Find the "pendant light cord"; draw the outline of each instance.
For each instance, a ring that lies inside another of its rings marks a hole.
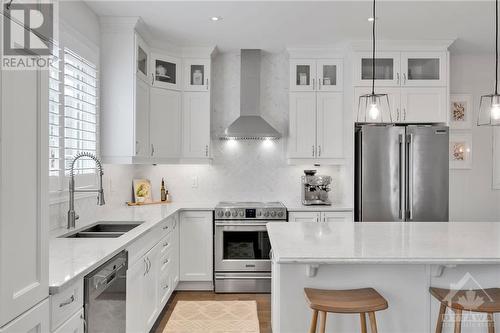
[[[373,15],[372,34],[372,95],[374,95],[375,73],[375,23],[376,19],[375,12],[375,0],[373,0]],[[497,56],[497,66],[498,64],[498,54]],[[497,23],[498,21],[498,13],[497,15]],[[497,6],[498,4],[498,0],[496,0],[497,2]],[[498,74],[498,69],[497,72]]]
[[[496,17],[496,24],[495,37],[496,53],[495,51],[496,59],[496,67],[495,86],[495,95],[498,95],[498,56],[499,58],[498,51],[498,21],[499,17],[498,12],[498,0],[496,0],[496,11],[495,9]]]

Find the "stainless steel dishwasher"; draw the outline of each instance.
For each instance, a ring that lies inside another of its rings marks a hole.
[[[84,285],[85,301],[84,310],[86,326],[85,333],[106,332],[125,332],[126,328],[126,282],[127,260],[127,251],[122,251],[114,257],[86,276],[84,280]]]

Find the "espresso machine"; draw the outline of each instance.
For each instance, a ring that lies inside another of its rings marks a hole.
[[[316,175],[316,170],[304,170],[305,175],[301,177],[302,183],[302,205],[331,205],[331,202],[328,197],[328,193],[331,189],[331,184],[332,178],[329,176],[320,175]]]

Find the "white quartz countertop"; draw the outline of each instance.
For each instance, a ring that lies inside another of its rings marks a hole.
[[[311,264],[356,263],[441,264],[475,264],[500,263],[500,223],[494,222],[427,222],[399,223],[393,222],[359,223],[341,223],[337,222],[321,223],[304,222],[302,223],[269,223],[267,227],[272,247],[273,261],[280,263],[306,263]]]
[[[123,207],[99,210],[97,220],[77,222],[75,231],[97,221],[139,221],[143,223],[120,237],[108,239],[62,238],[56,238],[69,232],[66,228],[57,229],[52,231],[49,249],[49,291],[51,295],[56,293],[74,279],[81,278],[118,253],[157,224],[176,212],[183,210],[213,210],[217,203],[176,203],[135,207]]]

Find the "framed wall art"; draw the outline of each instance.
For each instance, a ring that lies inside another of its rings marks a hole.
[[[450,97],[450,128],[455,129],[471,129],[472,127],[474,117],[473,104],[473,99],[472,95],[468,94],[452,94]]]
[[[450,133],[449,153],[449,157],[450,165],[449,163],[451,169],[472,169],[472,133]]]

